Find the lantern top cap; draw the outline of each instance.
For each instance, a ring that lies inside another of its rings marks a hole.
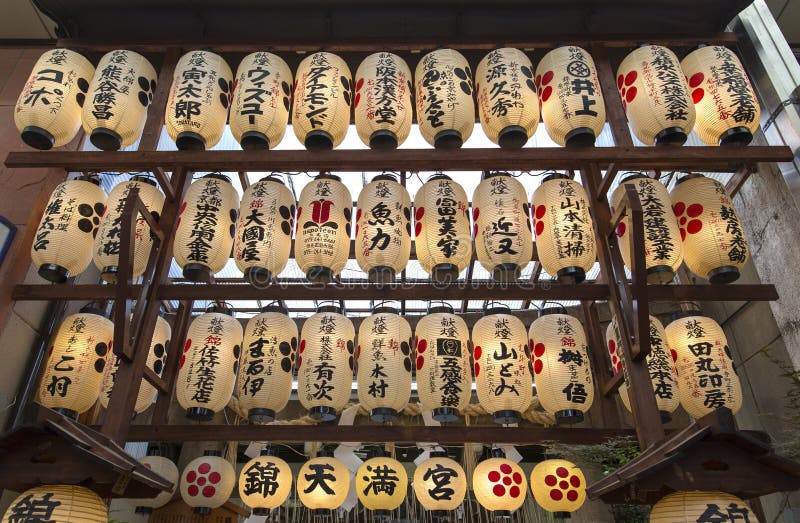
[[[218,450],[204,450],[203,455],[204,456],[209,456],[220,457],[222,456],[222,452]]]
[[[570,179],[569,175],[565,173],[558,172],[554,172],[547,175],[543,178],[542,183],[544,183],[553,180],[566,179]]]
[[[340,305],[326,304],[325,305],[321,305],[317,307],[317,313],[332,313],[343,314],[343,309]]]
[[[452,180],[452,178],[447,175],[443,173],[436,173],[432,175],[426,180],[426,184],[428,182],[439,180]]]
[[[322,446],[318,451],[316,457],[325,457],[330,458],[334,457],[334,454],[332,449],[326,446]]]
[[[677,179],[675,186],[676,186],[688,180],[700,178],[705,178],[705,176],[699,173],[695,173],[693,172],[685,175]]]
[[[162,449],[160,445],[152,445],[148,447],[146,455],[149,456],[163,456]]]
[[[152,186],[157,187],[157,183],[154,179],[147,175],[135,175],[130,178],[130,181],[134,181],[144,183]]]
[[[341,177],[340,177],[329,172],[321,172],[313,179],[318,180],[322,180],[327,179],[337,181],[341,181]]]
[[[279,176],[275,174],[270,174],[260,179],[259,182],[272,182],[277,183],[283,185],[285,185],[284,180]]]
[[[278,452],[277,448],[271,445],[265,445],[261,450],[260,452],[260,456],[277,456]]]
[[[433,458],[444,458],[448,457],[448,455],[447,451],[443,450],[435,450],[430,452],[430,457]]]
[[[94,301],[88,303],[79,309],[80,313],[94,314],[102,317],[107,318],[108,316],[107,308],[105,304],[98,302]]]
[[[491,448],[489,452],[489,456],[492,458],[506,458],[505,452],[502,448],[494,447],[492,448]]]
[[[428,314],[439,313],[446,313],[453,314],[454,312],[453,308],[450,304],[444,303],[440,303],[435,305],[430,304],[428,308]]]
[[[484,180],[499,176],[505,176],[512,177],[511,173],[507,171],[483,171],[482,175],[482,179],[484,179]]]
[[[94,184],[95,185],[100,186],[100,178],[95,175],[80,175],[80,176],[74,179],[74,181],[82,181]]]
[[[397,182],[397,178],[394,174],[388,173],[381,173],[373,178],[372,181],[390,181]]]
[[[272,303],[265,306],[260,309],[261,313],[274,312],[284,314],[288,314],[288,308],[284,306],[279,303]]]
[[[372,309],[373,314],[398,314],[398,309],[392,306],[388,305],[380,305]]]
[[[675,312],[670,315],[670,322],[678,321],[678,320],[690,317],[703,317],[704,315],[701,310],[697,309],[695,310],[691,310],[683,311],[683,310]]]
[[[218,313],[223,314],[234,317],[234,310],[231,306],[221,303],[211,305],[206,308],[206,313]]]
[[[205,175],[200,179],[204,179],[208,178],[213,179],[217,179],[225,181],[231,184],[231,180],[228,176],[218,172],[213,172]]]
[[[620,185],[633,180],[645,178],[651,178],[642,172],[631,172],[620,181]]]
[[[540,309],[538,313],[538,317],[540,318],[546,315],[556,314],[569,315],[567,309],[562,306],[554,306],[552,307],[548,307]]]
[[[507,314],[511,311],[510,307],[505,304],[498,302],[490,302],[485,305],[484,310],[484,316],[487,316],[497,314]]]

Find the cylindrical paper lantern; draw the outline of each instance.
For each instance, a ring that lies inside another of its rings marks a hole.
[[[361,269],[368,273],[370,281],[385,283],[393,281],[396,275],[404,270],[409,259],[411,246],[411,201],[408,191],[391,175],[383,174],[376,177],[361,190],[358,198],[356,214],[356,258]]]
[[[221,506],[229,499],[236,483],[236,475],[235,470],[228,460],[222,458],[220,451],[205,451],[204,456],[196,458],[187,464],[181,476],[180,493],[183,500],[189,506],[194,508],[194,513],[204,515],[210,514],[212,510]]]
[[[317,52],[305,58],[299,65],[295,76],[292,124],[296,137],[309,150],[330,150],[341,144],[345,137],[350,123],[350,110],[353,93],[351,73],[345,61],[335,54],[324,52]]]
[[[596,67],[590,54],[585,50],[576,46],[562,46],[548,52],[539,63],[536,70],[535,84],[539,94],[542,119],[548,134],[553,141],[563,146],[592,146],[602,131],[606,120],[605,105]]]
[[[388,52],[370,54],[360,65],[356,73],[354,106],[356,129],[361,140],[371,148],[380,150],[395,149],[405,141],[409,134],[413,117],[412,94],[412,79],[409,67],[401,57]]]
[[[696,113],[686,80],[677,57],[669,48],[656,45],[643,45],[628,54],[618,68],[617,85],[622,101],[635,136],[645,145],[683,144],[694,126]]]
[[[427,510],[432,511],[435,517],[443,511],[449,511],[457,509],[464,500],[467,488],[467,476],[460,464],[454,460],[447,457],[447,452],[431,452],[431,457],[419,464],[415,470],[413,478],[413,485],[416,497],[420,504]]]
[[[239,476],[238,489],[240,498],[244,504],[252,509],[253,515],[260,516],[268,515],[270,510],[282,505],[288,497],[292,488],[292,471],[288,464],[282,459],[271,454],[270,449],[265,449],[260,456],[252,459],[243,466]]]
[[[78,53],[67,49],[54,49],[44,53],[35,64],[29,77],[17,101],[14,112],[14,121],[23,141],[28,145],[37,149],[46,150],[67,144],[74,138],[81,126],[81,111],[86,101],[86,94],[95,69],[87,59]]]
[[[650,515],[649,523],[675,523],[708,521],[731,522],[737,521],[751,523],[760,523],[759,519],[746,502],[734,495],[717,491],[678,491],[664,497],[653,506]]]
[[[482,266],[491,273],[494,279],[500,281],[512,281],[519,278],[521,271],[531,260],[533,247],[529,205],[525,189],[520,182],[505,172],[488,172],[478,185],[473,196],[472,208],[476,255]]]
[[[115,151],[133,144],[140,138],[146,121],[148,109],[156,89],[157,74],[151,63],[143,56],[135,52],[127,50],[115,50],[103,55],[96,69],[82,111],[83,128],[90,138],[93,145],[102,150]]]
[[[379,456],[367,460],[359,467],[355,475],[356,485],[356,491],[360,502],[367,509],[375,512],[375,516],[384,516],[401,505],[405,499],[408,486],[408,477],[403,464],[392,458],[384,456]]]
[[[531,472],[530,481],[531,490],[537,503],[546,510],[553,513],[557,517],[569,517],[569,513],[576,511],[582,506],[586,499],[586,480],[581,469],[571,462],[561,459],[550,459],[538,463]]]
[[[38,268],[38,274],[46,280],[56,283],[63,283],[70,277],[78,275],[86,269],[92,260],[92,248],[98,228],[105,210],[107,197],[105,192],[101,189],[97,178],[82,177],[77,179],[65,181],[58,185],[51,195],[37,228],[31,250],[32,261]]]
[[[300,468],[297,478],[297,493],[303,505],[312,510],[333,510],[341,506],[347,497],[351,482],[350,473],[346,465],[333,457],[321,456],[309,460]]]
[[[293,80],[291,70],[284,60],[270,52],[256,52],[246,56],[239,65],[236,73],[230,117],[230,126],[232,134],[244,150],[263,150],[275,148],[282,140],[286,130],[291,106],[291,89]]]
[[[540,186],[534,191],[532,205],[534,227],[539,258],[543,268],[550,274],[556,276],[560,283],[579,283],[584,281],[586,273],[592,268],[596,258],[596,244],[593,227],[593,221],[589,211],[590,200],[582,186],[564,174],[556,173],[545,177]]]
[[[167,504],[172,498],[179,487],[180,479],[180,473],[177,467],[173,461],[161,455],[158,447],[149,448],[147,456],[138,459],[144,466],[173,483],[173,488],[169,491],[164,491],[152,498],[148,499],[135,499],[136,507],[135,512],[141,514],[150,514],[153,510],[161,507]]]
[[[229,260],[235,234],[239,200],[238,195],[227,176],[217,173],[211,173],[192,183],[187,191],[179,214],[173,249],[175,260],[182,269],[184,277],[195,282],[210,282],[213,275],[221,270]]]
[[[43,485],[25,491],[11,502],[2,519],[2,523],[72,522],[89,523],[107,523],[109,518],[108,509],[103,500],[94,492],[84,487],[71,485]]]
[[[474,469],[472,481],[473,490],[478,503],[487,510],[504,513],[508,516],[514,511],[521,507],[524,502],[528,486],[524,472],[518,464],[505,458],[495,457],[480,462]]]
[[[679,223],[686,265],[691,271],[701,277],[707,278],[711,283],[730,283],[738,279],[749,256],[749,249],[742,224],[730,197],[723,186],[719,181],[694,173],[679,179],[671,194],[673,209]]]
[[[419,129],[426,141],[438,149],[459,149],[471,135],[475,120],[475,110],[473,98],[473,75],[466,58],[454,49],[439,49],[423,56],[416,67],[415,79],[416,112]]]
[[[711,318],[698,315],[692,315],[672,321],[666,328],[666,338],[676,365],[678,377],[678,386],[681,404],[690,416],[699,418],[722,407],[728,408],[735,414],[740,410],[742,402],[742,394],[740,382],[736,372],[726,337],[721,326]]]
[[[687,80],[697,114],[694,130],[701,140],[709,145],[748,145],[760,123],[760,106],[749,78],[738,58],[732,50],[722,46],[703,46],[687,55],[681,63],[681,67]]]

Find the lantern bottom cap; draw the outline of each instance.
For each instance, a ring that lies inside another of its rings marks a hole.
[[[334,146],[334,142],[332,137],[328,132],[320,130],[316,130],[308,133],[305,138],[304,143],[307,150],[312,151],[332,150]]]
[[[270,509],[264,508],[255,508],[252,510],[252,514],[256,516],[268,516],[270,513]]]
[[[556,412],[555,416],[557,425],[564,424],[574,424],[582,422],[584,418],[584,415],[582,411],[575,409],[567,409]]]
[[[327,422],[332,421],[336,419],[336,409],[332,407],[326,406],[317,406],[309,409],[309,417],[314,420],[323,422]]]
[[[559,283],[570,284],[577,284],[583,282],[585,279],[585,271],[583,268],[576,266],[570,266],[557,271],[557,279]]]
[[[433,419],[439,422],[453,422],[458,420],[460,416],[458,410],[454,408],[448,407],[441,407],[432,409],[432,415]]]
[[[681,127],[669,127],[659,132],[655,137],[654,144],[658,146],[667,145],[683,145],[687,139],[687,134]]]
[[[495,520],[502,519],[511,519],[512,515],[512,512],[507,510],[496,510],[492,512],[492,516],[493,515]]]
[[[492,278],[497,281],[502,282],[512,282],[518,280],[521,274],[521,270],[519,265],[512,263],[505,263],[495,266],[492,272]]]
[[[107,266],[103,267],[100,275],[103,280],[104,281],[110,284],[114,284],[117,283],[117,275],[119,271],[119,267],[115,265],[113,266]]]
[[[460,132],[453,130],[443,130],[436,134],[434,138],[434,146],[436,149],[451,150],[459,149],[463,144],[463,139]]]
[[[501,130],[498,136],[498,145],[504,149],[520,149],[526,144],[529,138],[528,134],[522,126],[514,125],[510,125]]]
[[[390,518],[391,516],[391,511],[389,510],[385,510],[379,509],[377,510],[373,510],[372,513],[374,518],[380,520],[385,520]]]
[[[308,280],[313,283],[331,283],[334,278],[334,273],[330,268],[322,266],[313,266],[309,268],[306,274]]]
[[[456,265],[448,263],[441,263],[434,266],[431,272],[431,277],[435,282],[448,284],[453,283],[457,280],[460,272]]]
[[[494,413],[494,423],[505,425],[519,423],[522,419],[521,415],[519,411],[511,410],[501,410]]]
[[[207,421],[212,420],[215,412],[210,409],[200,407],[193,407],[186,409],[186,417],[193,420],[203,421]]]
[[[204,138],[200,134],[189,131],[178,133],[175,142],[176,145],[179,150],[198,151],[204,151],[206,148],[206,143]]]
[[[64,267],[54,264],[42,264],[38,270],[38,274],[43,278],[54,283],[65,283],[70,276],[70,272]]]
[[[51,408],[51,410],[73,420],[77,420],[79,415],[77,411],[70,409],[62,407]]]
[[[54,136],[49,132],[42,128],[37,126],[26,126],[22,131],[20,136],[24,143],[36,149],[43,150],[50,150],[54,146],[55,140]]]
[[[750,144],[753,138],[753,134],[747,127],[741,126],[737,126],[726,131],[720,135],[719,142],[719,146],[745,146]]]
[[[259,288],[271,284],[273,277],[273,273],[265,268],[259,267],[249,267],[244,272],[244,279],[252,285]]]
[[[368,279],[370,283],[389,283],[393,282],[396,276],[396,272],[393,268],[386,266],[377,266],[369,269],[368,274]]]
[[[274,420],[276,414],[274,410],[265,408],[251,408],[248,412],[248,418],[251,424],[265,424]]]
[[[370,415],[370,419],[375,422],[384,423],[394,422],[398,420],[398,414],[397,410],[390,408],[382,407],[372,409]]]
[[[249,131],[242,134],[239,142],[243,150],[248,151],[260,151],[269,150],[270,146],[269,140],[264,133],[257,131]]]
[[[588,127],[579,127],[568,132],[565,137],[565,146],[570,147],[591,147],[595,145],[596,137],[594,130]]]
[[[211,269],[204,265],[197,263],[189,263],[183,267],[183,276],[187,279],[194,282],[211,283],[213,275]]]
[[[669,412],[661,410],[659,412],[661,422],[664,423],[669,423],[672,419],[670,412]]]
[[[313,509],[312,512],[314,518],[323,519],[328,519],[332,517],[331,510],[329,509]]]
[[[435,518],[442,518],[447,516],[448,515],[448,511],[444,510],[431,510],[431,515]],[[432,458],[433,457],[433,453],[431,453]]]
[[[152,507],[138,506],[136,507],[135,508],[135,513],[138,514],[150,514],[154,511]]]
[[[654,284],[665,284],[671,282],[674,277],[674,271],[669,265],[657,265],[647,269],[647,283]]]
[[[105,151],[118,151],[122,146],[122,139],[120,135],[114,131],[106,128],[98,128],[93,130],[90,136],[90,140],[93,145],[99,149]]]
[[[562,511],[557,511],[552,513],[554,518],[567,519],[571,519],[571,514],[570,512]]]
[[[193,511],[195,514],[202,515],[206,515],[211,514],[212,510],[210,507],[194,507]]]
[[[712,270],[708,273],[707,278],[711,283],[720,284],[724,284],[731,283],[739,279],[740,275],[740,272],[738,268],[734,266],[723,266]]]
[[[369,145],[370,149],[379,150],[392,150],[398,148],[398,140],[396,135],[394,132],[386,130],[379,130],[372,133],[369,140]]]

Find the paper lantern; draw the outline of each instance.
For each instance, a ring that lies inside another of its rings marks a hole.
[[[182,269],[184,277],[195,282],[210,282],[214,274],[222,270],[230,257],[238,214],[238,195],[227,176],[216,173],[211,173],[192,183],[187,191],[179,214],[173,249],[175,260]]]
[[[432,307],[428,314],[422,317],[417,324],[415,332],[416,367],[416,378],[420,403],[424,408],[432,411],[434,419],[441,422],[449,422],[457,420],[461,411],[466,408],[470,400],[472,380],[469,357],[469,330],[463,319],[453,314],[452,307]]]
[[[411,247],[411,201],[408,191],[391,175],[383,174],[376,177],[361,190],[357,203],[356,218],[356,258],[360,268],[368,273],[370,282],[387,283],[393,281],[396,275],[404,270],[409,259]]]
[[[650,523],[695,523],[707,521],[731,522],[738,521],[749,523],[759,523],[760,521],[757,516],[743,500],[731,494],[717,491],[679,491],[667,495],[653,506],[650,513]]]
[[[551,313],[545,309],[542,315],[533,322],[529,331],[529,342],[532,352],[533,369],[538,398],[545,411],[554,414],[558,423],[577,423],[583,420],[583,416],[591,407],[594,397],[594,387],[585,332],[580,322],[575,318],[567,314]]]
[[[534,229],[536,236],[536,244],[541,264],[547,273],[556,276],[560,283],[579,283],[584,281],[586,273],[594,264],[596,257],[596,243],[593,228],[593,221],[589,211],[589,198],[582,186],[564,174],[556,173],[545,177],[539,187],[534,191],[532,204]]]
[[[680,403],[690,416],[699,418],[722,407],[730,409],[734,415],[740,410],[742,402],[742,391],[725,334],[721,326],[713,319],[699,315],[691,315],[671,322],[666,329],[666,339],[676,365]]]
[[[671,203],[669,192],[660,181],[640,173],[624,178],[612,194],[612,213],[620,207],[627,185],[633,185],[640,200],[643,212],[645,260],[648,283],[669,283],[673,278],[683,259],[683,252],[677,219],[670,211]],[[626,211],[625,216],[617,226],[617,231],[622,257],[627,267],[631,268],[631,244],[632,228],[630,214]]]
[[[350,110],[353,93],[353,88],[351,74],[346,62],[337,55],[326,52],[317,52],[307,57],[300,63],[296,72],[294,88],[294,103],[292,115],[292,124],[296,137],[309,151],[330,150],[341,144],[345,137],[350,123]]]
[[[485,509],[507,515],[521,507],[525,500],[526,492],[528,487],[524,472],[518,464],[505,458],[495,457],[481,461],[474,469],[472,483],[474,494],[479,504]]]
[[[242,354],[240,362],[241,371],[238,376],[237,387],[240,408],[251,423],[264,423],[274,420],[277,413],[284,409],[288,402],[292,391],[293,370],[298,342],[298,330],[296,324],[287,314],[286,309],[280,306],[273,305],[263,308],[261,313],[250,319],[245,328]]]
[[[442,511],[456,510],[462,503],[465,497],[467,488],[467,476],[460,464],[454,460],[447,457],[447,452],[431,452],[431,457],[419,464],[415,470],[413,478],[413,485],[417,501],[427,510],[431,511],[434,517],[441,515]]]
[[[120,263],[119,258],[122,240],[122,212],[130,191],[135,188],[139,190],[138,196],[157,223],[164,205],[164,196],[159,190],[154,180],[145,176],[133,176],[130,180],[116,184],[108,196],[106,210],[102,217],[93,247],[93,260],[95,265],[101,272],[101,278],[110,283],[116,283]],[[137,213],[134,226],[136,238],[133,247],[134,255],[132,276],[134,280],[144,273],[153,247],[154,237],[144,218]]]
[[[697,115],[694,129],[699,138],[708,145],[746,145],[750,143],[760,123],[760,106],[749,78],[737,56],[734,52],[723,46],[702,46],[687,55],[681,63],[681,67],[689,86]]]
[[[370,414],[372,420],[385,423],[398,420],[398,413],[405,408],[411,395],[412,369],[411,349],[412,339],[411,327],[406,319],[397,314],[396,310],[390,307],[379,307],[374,310],[372,315],[364,319],[359,327],[357,352],[358,364],[357,381],[359,402]]]
[[[222,458],[220,451],[205,451],[203,456],[196,458],[188,463],[182,473],[180,487],[180,493],[183,500],[188,506],[193,507],[195,514],[208,515],[212,510],[221,506],[229,499],[236,483],[236,476],[235,469],[228,460]]]
[[[315,283],[328,283],[334,279],[345,266],[349,257],[352,208],[352,199],[349,191],[337,175],[321,174],[304,186],[298,201],[297,228],[295,243],[295,256],[300,269],[306,273],[306,278]]]
[[[361,140],[371,148],[380,150],[395,149],[405,141],[409,134],[413,117],[412,94],[412,79],[409,67],[401,57],[389,52],[373,53],[362,61],[356,73],[355,93],[354,104],[356,129]]]
[[[215,413],[225,408],[232,395],[236,381],[243,331],[240,323],[234,316],[233,309],[221,306],[208,307],[207,312],[195,318],[188,329],[179,368],[176,395],[179,404],[187,411],[187,418],[206,421],[211,419]]]
[[[439,149],[459,149],[471,135],[475,120],[475,109],[473,99],[473,75],[466,58],[454,49],[438,49],[423,56],[416,67],[415,78],[416,113],[419,130],[427,142]]]
[[[730,283],[738,279],[749,256],[749,249],[742,224],[730,197],[721,183],[713,179],[694,173],[678,180],[671,194],[673,209],[679,223],[686,265],[691,271],[701,277],[707,278],[711,283]]]
[[[672,51],[665,47],[656,45],[643,45],[628,54],[620,65],[617,72],[617,86],[630,123],[635,136],[645,145],[683,144],[694,126],[696,113],[686,80],[677,57]]]
[[[271,450],[263,450],[260,456],[252,459],[243,466],[239,476],[238,489],[240,498],[244,504],[252,509],[253,515],[260,516],[268,515],[270,510],[280,506],[287,500],[292,488],[292,472],[290,467],[283,459],[270,454]]]
[[[438,174],[428,179],[417,192],[414,199],[415,215],[415,243],[418,260],[423,269],[437,282],[450,283],[458,279],[459,273],[467,267],[472,255],[472,244],[468,211],[469,203],[464,188],[446,175]]]
[[[232,74],[229,66],[222,57],[211,52],[198,50],[186,53],[177,62],[169,95],[166,106],[165,121],[167,131],[179,150],[202,150],[209,149],[216,145],[222,137],[227,119],[232,85]]]
[[[408,477],[403,464],[392,458],[384,456],[380,456],[365,460],[358,469],[355,476],[358,499],[365,508],[375,512],[375,516],[387,516],[389,512],[396,509],[404,502],[408,486]]]
[[[67,144],[75,137],[81,125],[81,108],[85,103],[90,81],[95,70],[91,63],[79,53],[65,49],[53,49],[42,54],[35,64],[17,101],[14,111],[14,121],[23,141],[31,147],[42,150],[47,150]]]
[[[87,100],[83,105],[82,115],[83,127],[95,147],[107,151],[115,151],[133,144],[141,137],[146,121],[148,109],[156,89],[157,74],[151,63],[143,56],[135,52],[127,50],[114,50],[104,55],[97,66],[87,94]]]
[[[148,450],[148,455],[139,459],[142,464],[153,472],[163,477],[174,484],[170,491],[163,491],[153,498],[147,499],[137,499],[135,512],[141,514],[150,514],[153,510],[161,507],[167,504],[173,497],[179,486],[180,478],[180,473],[177,467],[173,461],[161,455],[159,448],[155,447]]]
[[[537,503],[546,510],[553,513],[557,517],[569,517],[569,513],[574,512],[582,506],[586,499],[586,480],[581,469],[569,461],[561,459],[550,459],[538,463],[533,469],[530,476],[530,482],[531,490]]]
[[[340,307],[332,306],[320,306],[317,313],[305,320],[302,329],[297,368],[298,380],[298,395],[301,405],[308,410],[311,417],[319,421],[329,421],[336,418],[336,412],[342,409],[350,399],[354,366],[354,346],[355,330],[352,321],[344,316]]]
[[[230,116],[230,130],[244,150],[259,150],[274,149],[282,140],[286,130],[291,106],[291,88],[293,81],[291,70],[284,60],[270,52],[257,52],[247,55],[241,62],[236,73]]]
[[[285,186],[280,178],[273,176],[268,176],[246,188],[242,197],[233,250],[233,255],[237,268],[244,273],[244,277],[250,284],[262,286],[268,284],[286,267],[290,254],[295,213],[295,200],[291,191]]]
[[[344,502],[349,492],[351,479],[349,470],[345,464],[335,458],[326,456],[320,456],[309,460],[303,464],[298,473],[297,480],[297,493],[303,505],[312,510],[333,510],[339,508]]]
[[[94,492],[84,487],[71,485],[43,485],[25,491],[12,501],[3,518],[1,523],[30,523],[53,522],[107,523],[109,518],[108,509],[103,500]]]
[[[31,251],[32,262],[38,267],[38,273],[42,278],[55,283],[64,283],[67,279],[83,272],[92,261],[92,248],[101,218],[105,212],[106,194],[99,186],[99,180],[95,178],[82,177],[63,182],[57,186],[51,195],[35,233]]]
[[[66,317],[61,323],[51,343],[39,388],[39,403],[68,417],[74,418],[90,409],[99,397],[104,373],[112,343],[114,327],[113,322],[106,318],[104,311],[89,304],[78,313]]]
[[[476,255],[482,266],[491,273],[494,279],[500,281],[512,281],[519,278],[521,271],[530,262],[532,255],[532,235],[528,199],[524,186],[517,180],[505,172],[487,172],[473,194],[472,208]]]
[[[563,146],[592,146],[602,131],[606,120],[605,104],[594,61],[588,51],[576,46],[562,46],[547,52],[539,63],[536,70],[535,84],[539,94],[542,121],[548,134],[553,141]]]

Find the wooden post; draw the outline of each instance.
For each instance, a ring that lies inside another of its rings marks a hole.
[[[182,300],[172,327],[170,349],[168,353],[164,371],[162,375],[166,385],[166,391],[158,395],[151,420],[153,425],[168,424],[169,411],[177,379],[180,361],[193,306],[193,300]]]

